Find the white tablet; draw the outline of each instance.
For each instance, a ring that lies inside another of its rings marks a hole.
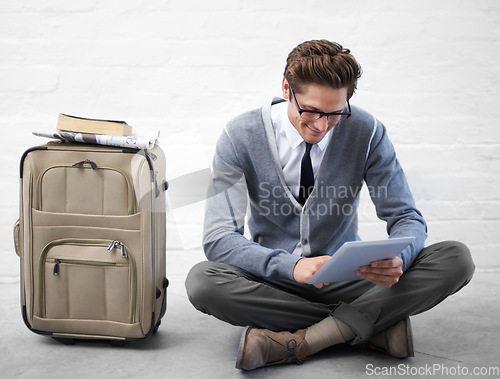
[[[379,260],[394,258],[414,241],[414,237],[402,237],[384,240],[370,241],[354,241],[344,243],[335,253],[307,282],[309,284],[328,283],[342,281],[362,280],[362,278],[356,275],[355,271],[362,266],[368,265],[372,262]]]

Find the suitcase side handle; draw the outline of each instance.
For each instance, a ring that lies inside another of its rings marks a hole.
[[[20,256],[20,242],[19,244],[20,238],[20,220],[18,219],[15,223],[13,232],[14,242],[15,251],[18,256]]]

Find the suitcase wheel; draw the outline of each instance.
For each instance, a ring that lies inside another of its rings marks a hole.
[[[156,325],[153,330],[153,334],[156,334],[158,331],[159,327],[161,323],[161,319],[160,321],[159,319]]]
[[[53,339],[65,345],[75,345],[75,340],[71,338],[67,338],[53,337]]]
[[[126,345],[128,341],[124,340],[111,340],[110,342],[112,347],[122,347]]]

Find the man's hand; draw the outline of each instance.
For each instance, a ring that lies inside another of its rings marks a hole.
[[[379,286],[388,288],[397,283],[403,272],[402,268],[403,262],[401,258],[397,257],[391,259],[381,260],[373,262],[369,265],[360,267],[356,272],[357,275]]]
[[[296,282],[304,284],[314,275],[325,262],[331,258],[329,255],[324,255],[322,256],[313,257],[307,258],[301,258],[296,264],[293,273],[293,277]],[[329,283],[325,283],[323,284],[314,284],[315,287],[320,288]]]

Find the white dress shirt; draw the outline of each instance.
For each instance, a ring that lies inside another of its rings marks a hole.
[[[289,102],[286,101],[275,104],[271,107],[271,119],[275,134],[279,158],[283,172],[285,181],[294,197],[298,198],[300,182],[301,161],[305,150],[305,142],[299,133],[289,120],[287,110]],[[319,143],[312,146],[310,154],[315,179],[332,134],[333,127]]]

